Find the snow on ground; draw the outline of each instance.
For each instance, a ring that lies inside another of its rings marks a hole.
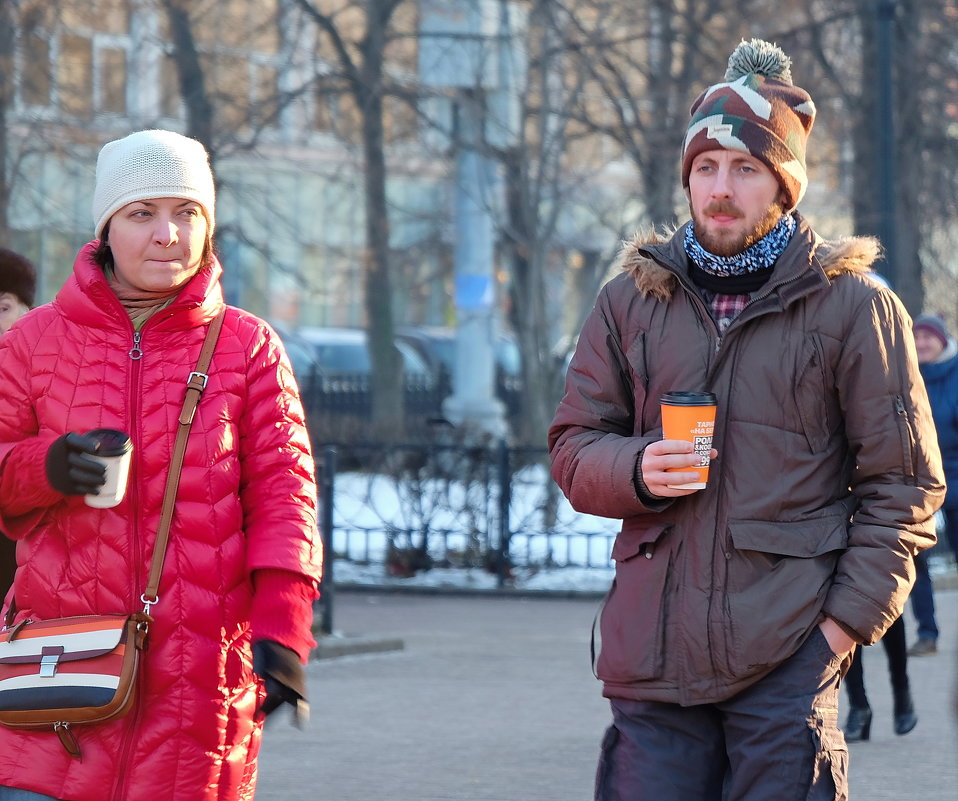
[[[488,525],[490,511],[495,509],[497,499],[488,486],[464,486],[447,483],[419,484],[417,495],[412,499],[402,484],[384,476],[371,476],[345,472],[335,475],[333,551],[348,558],[337,558],[333,567],[335,584],[392,587],[439,587],[494,591],[499,585],[497,576],[480,568],[436,567],[407,578],[388,576],[384,565],[388,529],[416,531],[427,526],[435,546],[455,553],[469,547],[469,524]],[[510,550],[516,564],[506,586],[519,590],[606,592],[612,580],[611,545],[621,522],[575,512],[561,495],[556,502],[555,521],[550,527],[544,523],[545,489],[550,479],[541,467],[533,466],[516,473],[510,507]]]
[[[359,564],[338,558],[334,565],[334,578],[337,585],[347,585],[384,588],[445,588],[449,589],[490,591],[498,589],[498,577],[481,569],[434,568],[406,578],[387,576],[383,564]],[[518,568],[505,586],[514,590],[534,591],[602,593],[608,590],[614,574],[613,568],[557,567],[538,571]]]

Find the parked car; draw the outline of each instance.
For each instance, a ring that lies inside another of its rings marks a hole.
[[[297,340],[306,343],[315,362],[308,376],[297,376],[308,416],[318,419],[329,415],[368,419],[372,408],[371,377],[372,368],[366,331],[360,329],[311,327],[297,330],[294,335]],[[409,418],[433,419],[440,417],[442,396],[438,379],[418,352],[408,343],[396,342],[402,360],[404,409]]]
[[[297,338],[313,348],[313,353],[319,373],[326,382],[344,384],[351,387],[368,388],[372,368],[366,331],[361,329],[326,327],[308,327],[297,330]],[[433,388],[437,382],[436,376],[422,357],[411,345],[398,341],[396,345],[401,355],[405,386]]]
[[[447,394],[453,390],[452,382],[456,357],[456,332],[454,328],[437,326],[405,326],[397,329],[396,335],[397,343],[404,342],[415,347],[439,377],[441,383]],[[512,337],[506,334],[499,334],[494,345],[496,396],[505,404],[510,414],[516,414],[519,409],[522,382],[521,367],[521,356],[518,345]]]
[[[284,326],[272,320],[268,320],[269,324],[273,327],[282,341],[290,361],[298,383],[303,384],[319,371],[319,363],[316,356],[314,346]]]

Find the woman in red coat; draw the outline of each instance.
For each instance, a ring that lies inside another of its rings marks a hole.
[[[6,378],[0,402],[0,528],[18,542],[18,570],[13,591],[18,620],[139,611],[157,526],[180,406],[210,321],[224,308],[218,262],[212,251],[215,192],[207,154],[200,143],[169,131],[141,131],[103,146],[98,158],[93,210],[96,238],[79,252],[71,276],[53,302],[32,311],[0,342],[0,371]],[[312,645],[312,606],[320,577],[321,549],[316,526],[316,487],[304,416],[290,365],[276,334],[257,317],[229,306],[188,442],[166,557],[138,694],[132,712],[118,720],[74,729],[83,758],[71,757],[54,732],[0,729],[0,799],[41,797],[77,801],[229,801],[252,798],[264,715],[287,701],[297,712],[305,707],[304,665]],[[87,432],[101,427],[128,432],[134,447],[127,494],[116,508],[100,509],[85,505],[83,494],[96,493],[104,479]]]

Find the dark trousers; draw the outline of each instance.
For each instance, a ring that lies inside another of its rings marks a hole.
[[[893,691],[896,695],[908,691],[906,630],[903,618],[899,617],[884,634],[881,641],[887,657],[889,675]],[[854,658],[846,676],[846,687],[851,705],[855,707],[868,707],[869,705],[865,689],[861,647],[856,647]]]
[[[912,609],[917,625],[917,633],[919,638],[937,641],[939,634],[936,618],[933,585],[929,570],[926,551],[915,555],[916,579],[909,597],[911,602]]]
[[[918,637],[937,641],[939,634],[936,618],[933,585],[928,566],[929,551],[924,551],[915,556],[916,580],[910,595],[912,610],[917,626]],[[945,535],[933,551],[944,553],[950,550],[958,561],[958,509],[942,509],[945,520]]]
[[[612,699],[613,723],[605,734],[596,779],[595,801],[835,801],[847,801],[847,748],[838,724],[838,691],[841,673],[848,663],[834,654],[817,626],[802,647],[769,675],[725,702],[687,707],[651,701]]]

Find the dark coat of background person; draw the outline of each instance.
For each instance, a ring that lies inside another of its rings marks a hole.
[[[5,320],[0,326],[0,335],[4,334],[11,324],[22,317],[34,304],[37,284],[36,269],[32,262],[22,255],[6,248],[0,248],[0,303],[9,304],[11,308],[0,311]],[[16,544],[6,536],[0,535],[0,599],[5,597],[12,584],[16,569]]]

